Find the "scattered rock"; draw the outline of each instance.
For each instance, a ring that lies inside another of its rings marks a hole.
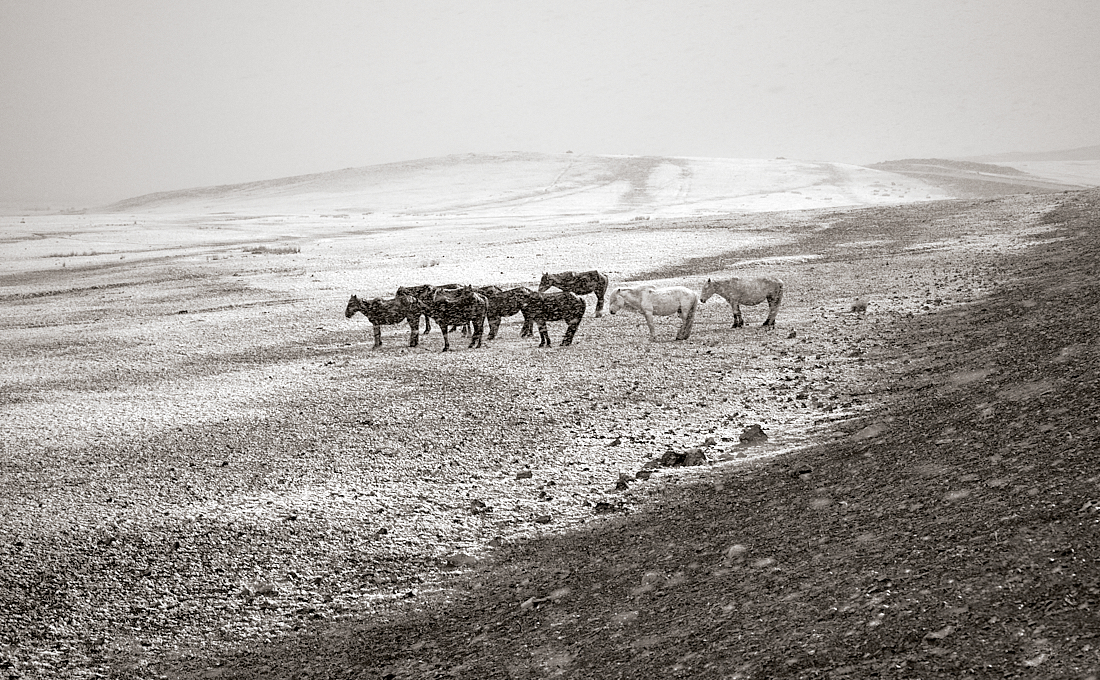
[[[858,440],[863,439],[867,439],[875,437],[886,431],[887,427],[884,423],[874,423],[859,430],[852,435],[853,438]]]
[[[804,466],[792,471],[792,476],[802,479],[804,481],[809,479],[813,472],[813,468],[809,466]]]
[[[768,436],[759,424],[754,424],[745,428],[739,437],[739,441],[743,444],[754,444],[768,441]]]
[[[516,479],[528,479],[533,477],[533,474],[531,470],[522,470],[516,474]]]
[[[493,507],[486,504],[480,500],[476,499],[470,502],[470,511],[473,515],[493,512]]]
[[[686,466],[695,466],[710,463],[704,448],[692,448],[685,452],[681,465]]]
[[[621,511],[624,507],[621,501],[614,502],[598,501],[594,507],[594,514],[606,514]]]
[[[479,562],[478,558],[462,553],[454,553],[445,557],[446,562],[454,567],[471,567],[476,566]]]
[[[733,561],[742,559],[747,550],[746,546],[739,544],[734,544],[727,549],[723,554],[724,558],[728,561]]]
[[[672,449],[665,452],[659,460],[659,465],[663,467],[672,467],[695,466],[705,464],[710,462],[704,449],[700,447],[695,447],[690,449],[679,451]]]
[[[851,305],[851,312],[856,313],[862,313],[866,312],[868,305],[868,301],[864,299],[860,298],[856,298]]]

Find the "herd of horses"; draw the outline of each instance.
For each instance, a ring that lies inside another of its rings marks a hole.
[[[684,286],[661,287],[646,283],[617,287],[608,292],[608,277],[596,270],[581,272],[543,273],[537,291],[522,286],[504,290],[494,285],[479,286],[454,284],[438,286],[424,285],[398,287],[394,297],[363,300],[352,294],[345,310],[347,319],[359,311],[372,323],[375,349],[381,346],[381,326],[406,322],[410,329],[409,347],[419,344],[420,320],[424,319],[424,333],[429,333],[434,318],[444,338],[444,352],[450,349],[449,334],[460,328],[470,337],[469,348],[481,347],[486,321],[489,327],[488,341],[495,338],[503,318],[522,313],[524,320],[520,337],[533,336],[534,325],[539,327],[540,348],[552,345],[546,322],[565,321],[567,326],[561,345],[570,346],[587,308],[581,295],[595,294],[596,298],[595,317],[602,316],[605,300],[611,314],[630,309],[644,314],[652,341],[656,339],[655,317],[678,315],[682,322],[675,339],[684,340],[690,336],[698,303],[717,295],[726,299],[734,313],[734,328],[744,326],[740,305],[754,305],[767,302],[770,310],[763,327],[774,327],[776,314],[783,296],[784,284],[779,278],[767,277],[706,280],[701,295]]]

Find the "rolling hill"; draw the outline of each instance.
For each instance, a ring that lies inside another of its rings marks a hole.
[[[639,215],[672,217],[724,212],[753,212],[807,208],[886,204],[949,198],[953,195],[923,181],[894,173],[847,164],[776,159],[772,160],[517,153],[455,155],[247,183],[155,193],[119,202],[94,211],[113,213],[208,213],[240,211],[414,215],[527,218],[538,217],[618,217],[629,219]]]

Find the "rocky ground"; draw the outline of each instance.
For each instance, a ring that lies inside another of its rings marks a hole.
[[[4,380],[0,547],[0,677],[358,678],[483,677],[1087,677],[1100,667],[1097,440],[1097,237],[1100,191],[818,213],[790,227],[798,238],[785,244],[673,262],[633,278],[677,281],[698,288],[731,260],[760,259],[743,272],[780,274],[790,289],[774,332],[761,330],[762,308],[746,308],[749,327],[735,331],[721,299],[704,304],[690,340],[674,343],[675,323],[665,320],[661,343],[648,343],[640,316],[585,318],[573,347],[539,350],[510,322],[487,348],[442,354],[436,331],[413,350],[395,326],[372,353],[366,323],[327,324],[335,311],[310,298],[279,298],[247,281],[159,263],[75,291],[50,285],[4,297],[3,340],[12,368]],[[691,468],[659,467],[663,455],[703,451],[711,463]],[[769,435],[766,443],[742,443],[739,436],[755,424]],[[648,223],[636,227],[676,234],[676,224]],[[851,312],[856,296],[869,302],[865,313]]]

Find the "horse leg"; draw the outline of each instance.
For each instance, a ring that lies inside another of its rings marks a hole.
[[[731,306],[733,310],[734,318],[734,322],[731,328],[739,328],[744,326],[744,322],[739,303],[737,302],[730,302]]]
[[[471,323],[473,327],[471,334],[471,340],[469,344],[469,348],[480,348],[482,345],[482,338],[484,327],[484,319],[479,319]]]
[[[501,321],[501,317],[497,317],[488,319],[489,332],[487,339],[490,340],[494,340],[498,331]]]
[[[547,329],[546,320],[542,318],[537,320],[540,336],[540,343],[539,347],[547,347],[551,345],[550,337]]]
[[[437,323],[438,328],[439,328],[443,335],[444,341],[444,346],[442,351],[449,351],[448,325],[445,323]]]
[[[583,317],[578,317],[576,318],[567,320],[568,326],[562,341],[561,346],[567,346],[571,345],[576,331]]]
[[[522,327],[520,337],[529,337],[533,336],[533,321],[524,311],[523,316],[524,318]]]
[[[374,343],[372,349],[377,349],[382,345],[381,334],[381,326],[376,324],[372,324],[373,334]]]
[[[595,313],[595,317],[601,317],[603,312],[604,304],[604,294],[601,292],[597,292],[597,303]]]
[[[684,340],[688,338],[687,332],[688,330],[688,324],[687,320],[682,312],[680,315],[681,321],[681,325],[678,331],[676,336],[676,340]]]
[[[650,341],[657,341],[654,316],[651,311],[643,311],[647,324],[649,328],[650,336]]]
[[[418,347],[419,323],[419,315],[407,318],[410,330],[410,334],[409,347]]]
[[[775,319],[779,305],[779,300],[774,296],[767,296],[767,300],[769,307],[769,313],[767,319],[764,321],[763,326],[768,327],[775,327]]]
[[[430,316],[426,313],[423,314],[424,322],[424,333],[427,334],[431,331]]]

